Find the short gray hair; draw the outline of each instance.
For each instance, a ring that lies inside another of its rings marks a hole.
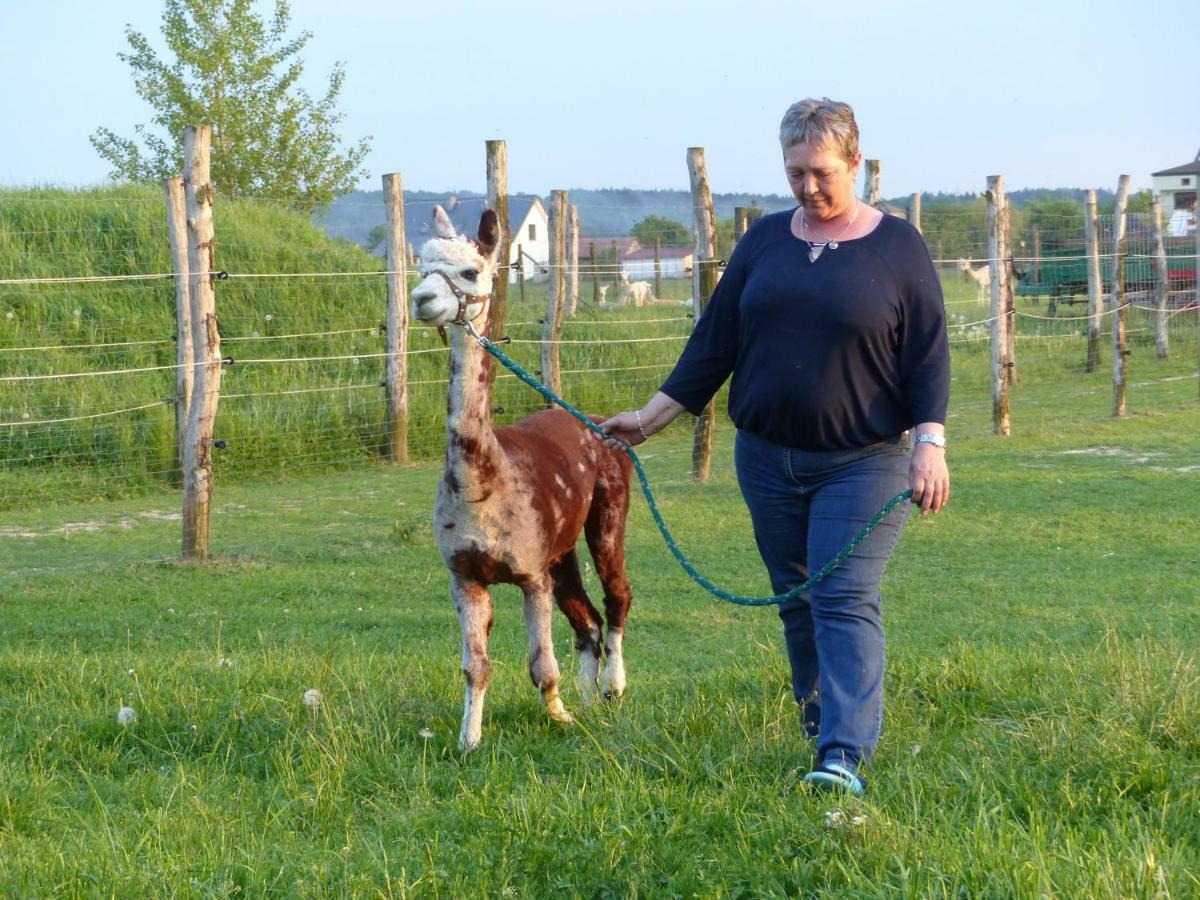
[[[830,146],[837,150],[847,163],[852,163],[859,152],[859,133],[853,110],[848,104],[824,98],[820,99],[808,98],[791,105],[785,113],[780,126],[780,144],[785,153],[793,145],[801,142]]]

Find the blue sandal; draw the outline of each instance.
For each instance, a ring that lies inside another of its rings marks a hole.
[[[819,790],[844,791],[857,796],[863,795],[866,788],[866,781],[856,773],[837,763],[826,763],[804,776],[803,781]]]

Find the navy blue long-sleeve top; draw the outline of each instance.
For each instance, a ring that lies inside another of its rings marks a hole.
[[[661,391],[697,415],[732,373],[728,412],[736,426],[768,440],[807,451],[854,449],[887,440],[921,422],[945,423],[949,390],[949,355],[940,282],[921,235],[905,221],[886,215],[870,234],[826,249],[814,263],[808,259],[808,246],[791,233],[792,210],[760,218],[739,242],[710,301]]]

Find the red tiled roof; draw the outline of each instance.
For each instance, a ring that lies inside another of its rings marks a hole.
[[[606,252],[610,250],[615,242],[620,255],[623,259],[634,249],[640,247],[637,237],[627,236],[581,236],[579,242],[581,259],[590,259],[590,246],[594,244],[598,253]]]

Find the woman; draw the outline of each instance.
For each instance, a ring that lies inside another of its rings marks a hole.
[[[920,234],[908,224],[857,201],[853,188],[861,163],[854,112],[845,103],[808,99],[790,106],[782,121],[780,135],[787,178],[799,207],[759,219],[739,243],[719,284],[668,380],[643,408],[611,417],[602,427],[612,436],[637,446],[686,410],[698,414],[731,374],[729,413],[736,426],[735,461],[740,486],[751,516],[757,545],[776,593],[789,591],[832,558],[890,498],[909,486],[923,515],[941,510],[951,495],[944,432],[949,383],[949,356],[940,283]],[[889,516],[835,572],[804,595],[780,606],[794,689],[807,736],[817,738],[817,767],[804,778],[813,786],[862,793],[867,783],[860,770],[870,761],[881,729],[884,643],[879,589],[886,565],[903,528],[908,507]]]

